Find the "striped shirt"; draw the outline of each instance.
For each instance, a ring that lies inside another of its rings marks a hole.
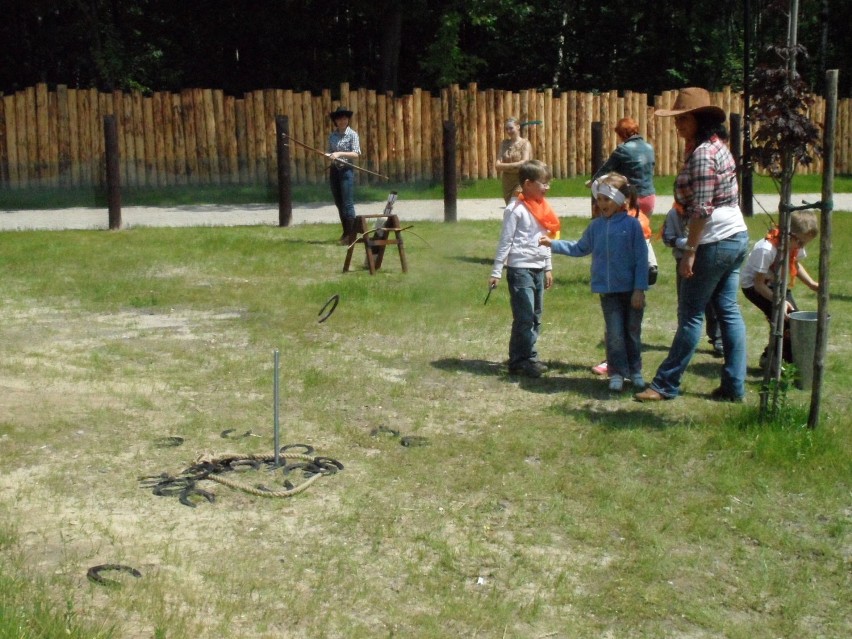
[[[728,148],[717,136],[713,136],[710,140],[703,142],[690,154],[675,181],[675,201],[683,206],[685,216],[689,218],[705,218],[710,216],[717,207],[738,207],[738,187],[736,177],[736,164]]]

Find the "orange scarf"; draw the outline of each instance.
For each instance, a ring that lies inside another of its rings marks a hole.
[[[790,259],[789,264],[790,272],[788,286],[793,287],[798,270],[797,263],[799,248],[795,248],[789,247]],[[779,250],[781,241],[781,234],[780,229],[776,226],[771,229],[765,237],[771,243]],[[778,270],[782,261],[782,257],[780,251],[776,258],[775,264],[773,266],[774,270]]]
[[[648,217],[645,213],[636,208],[637,209],[628,209],[627,214],[638,219],[643,230],[643,233],[646,240],[650,239],[652,236],[652,231]]]
[[[522,202],[539,223],[547,230],[548,236],[552,239],[559,239],[561,224],[559,219],[550,205],[545,199],[536,200],[525,197],[523,193],[520,193],[517,199]]]

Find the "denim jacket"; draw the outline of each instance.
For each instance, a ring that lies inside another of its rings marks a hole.
[[[648,248],[641,225],[637,219],[628,215],[626,211],[619,211],[609,218],[601,216],[592,220],[578,241],[554,240],[550,246],[553,253],[577,257],[592,254],[591,275],[591,288],[593,293],[619,293],[648,289]]]
[[[610,172],[616,172],[624,175],[635,188],[639,197],[655,194],[653,179],[655,164],[655,153],[653,147],[637,134],[630,137],[623,143],[618,145],[610,156],[592,178],[595,179]]]

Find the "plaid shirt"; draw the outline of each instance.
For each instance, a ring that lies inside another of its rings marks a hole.
[[[738,190],[735,161],[728,148],[717,136],[713,136],[710,140],[702,143],[690,154],[675,181],[675,201],[683,206],[685,216],[689,218],[705,218],[710,216],[715,208],[725,206],[738,206]]]
[[[328,138],[327,151],[329,153],[337,151],[350,152],[354,152],[361,156],[360,142],[358,134],[351,127],[347,127],[345,131],[341,134],[335,128]],[[346,164],[335,162],[335,165],[345,167]]]

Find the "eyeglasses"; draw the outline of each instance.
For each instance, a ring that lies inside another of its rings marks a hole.
[[[549,189],[551,185],[550,182],[543,182],[536,180],[535,179],[536,184],[538,184],[541,188],[545,189]]]

